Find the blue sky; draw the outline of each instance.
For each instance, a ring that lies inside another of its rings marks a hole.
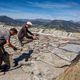
[[[80,21],[80,0],[0,0],[0,15],[6,15],[15,19],[19,18],[26,19],[30,19],[28,18],[32,19],[36,18],[51,19],[56,19],[69,20]]]

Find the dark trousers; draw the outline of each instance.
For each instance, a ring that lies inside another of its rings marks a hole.
[[[0,43],[0,66],[1,66],[3,61],[4,61],[6,65],[10,66],[9,54],[5,51],[4,46],[4,45],[6,42],[6,40],[2,40],[1,38]]]
[[[3,52],[1,48],[0,49],[0,65],[1,67],[3,60],[4,62],[7,66],[10,66],[9,54],[7,52]]]
[[[21,42],[25,39],[23,38],[26,37],[28,40],[29,38],[31,42],[33,39],[33,37],[32,36],[24,36],[22,37],[18,36],[18,38],[21,45],[23,43]]]

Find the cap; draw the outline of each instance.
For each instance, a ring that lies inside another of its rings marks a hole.
[[[26,24],[29,25],[33,26],[32,25],[32,23],[28,21]]]

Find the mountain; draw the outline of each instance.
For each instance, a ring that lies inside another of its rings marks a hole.
[[[76,22],[79,24],[80,24],[80,21]]]
[[[0,22],[9,24],[14,23],[15,23],[15,20],[6,16],[0,16]]]
[[[0,22],[1,22],[8,25],[22,25],[28,21],[30,21],[35,25],[39,26],[40,25],[45,25],[46,23],[51,21],[52,20],[40,19],[13,19],[9,17],[5,16],[0,16]]]
[[[56,28],[54,29],[60,30],[73,31],[80,31],[80,24],[78,23],[76,23],[72,21],[60,20],[54,20],[50,22],[45,25],[45,27],[52,28]]]
[[[16,20],[6,16],[0,16],[0,22],[8,25],[21,25],[23,23],[20,21],[16,21]]]
[[[58,30],[62,30],[71,31],[79,31],[80,33],[80,22],[69,21],[63,20],[54,20],[40,19],[13,19],[9,17],[5,16],[0,16],[0,22],[8,25],[17,25],[21,26],[28,21],[31,21],[35,27],[41,27],[50,28],[54,28]]]
[[[42,19],[17,19],[15,20],[25,22],[30,21],[35,25],[44,25],[52,20]]]

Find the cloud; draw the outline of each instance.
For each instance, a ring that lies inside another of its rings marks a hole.
[[[78,7],[79,9],[80,5],[78,3],[74,2],[61,3],[47,2],[48,1],[44,2],[39,3],[41,2],[33,2],[27,1],[24,3],[25,2],[21,3],[19,2],[9,3],[9,1],[6,5],[6,3],[0,3],[0,9],[3,10],[1,9],[6,10],[11,10],[12,12],[12,10],[16,11],[14,10],[19,11],[32,10],[34,10],[34,12],[37,8],[38,12],[41,7],[42,11],[44,8],[45,12],[47,10],[52,10],[57,9],[55,10],[69,9],[73,9],[71,8],[75,9],[73,8]]]
[[[9,16],[13,18],[33,18],[31,19],[36,18],[52,19],[59,19],[74,20],[80,20],[80,16],[79,18],[80,14],[80,5],[77,3],[73,2],[69,2],[62,4],[64,3],[60,3],[48,2],[40,2],[42,3],[38,2],[34,2],[26,1],[27,2],[20,4],[22,3],[14,3],[16,4],[12,3],[14,4],[9,3],[5,4],[7,3],[0,3],[0,15],[5,15]]]
[[[48,19],[53,19],[51,20],[55,19],[57,19],[61,20],[59,19],[64,20],[69,20],[80,21],[80,16],[79,18],[80,12],[80,11],[76,10],[71,10],[73,11],[68,10],[67,11],[58,13],[56,14],[50,15],[52,14],[44,14],[40,13],[42,14],[34,13],[34,14],[30,12],[25,13],[27,12],[15,12],[17,13],[13,12],[10,12],[0,13],[0,15],[6,15],[15,19],[20,19],[18,18],[27,19],[33,19],[37,18]]]
[[[40,14],[34,13],[34,14],[29,12],[25,13],[27,12],[15,13],[11,12],[13,13],[7,12],[5,13],[0,13],[0,15],[5,15],[15,19],[21,19],[19,18],[24,19],[34,19],[38,18],[47,19],[52,19],[52,16],[45,14]]]
[[[29,6],[41,8],[70,8],[75,6],[79,6],[79,4],[74,2],[63,3],[59,3],[49,2],[42,2],[44,3],[37,2],[33,3],[35,2],[31,2],[27,1],[26,4],[27,2]]]
[[[15,9],[9,8],[0,7],[0,13],[2,12],[6,13],[5,12],[15,13],[14,12],[16,13],[19,12],[19,11]]]
[[[72,20],[76,21],[80,21],[80,10],[65,10],[65,11],[57,13],[56,14],[54,17],[54,18],[59,19]]]

